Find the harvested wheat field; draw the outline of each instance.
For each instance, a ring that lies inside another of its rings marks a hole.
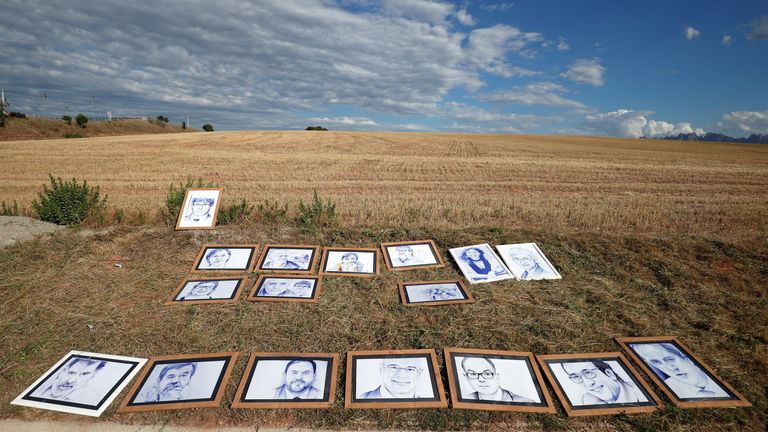
[[[414,227],[425,226],[454,227],[487,226],[532,227],[562,231],[704,234],[728,238],[764,233],[768,227],[768,146],[731,144],[556,136],[413,134],[297,131],[263,131],[108,137],[70,140],[0,142],[0,199],[28,206],[49,174],[86,180],[109,194],[109,204],[130,214],[140,211],[150,222],[162,204],[169,185],[193,176],[216,182],[225,188],[224,203],[276,201],[294,206],[299,199],[310,199],[313,190],[337,202],[342,226]]]

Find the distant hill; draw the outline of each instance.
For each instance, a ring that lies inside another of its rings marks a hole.
[[[167,124],[159,125],[154,122],[139,119],[131,120],[117,120],[109,122],[89,122],[85,128],[79,128],[73,119],[72,125],[68,125],[63,120],[35,117],[30,117],[25,119],[15,118],[6,118],[5,127],[0,128],[0,141],[56,139],[67,138],[79,138],[129,135],[198,132],[200,131],[192,128],[182,129],[181,125]]]
[[[710,132],[704,135],[697,135],[694,133],[681,134],[664,137],[658,139],[667,140],[700,141],[722,142],[745,143],[749,143],[768,144],[768,134],[763,135],[759,134],[753,134],[745,138],[735,138],[722,134]]]

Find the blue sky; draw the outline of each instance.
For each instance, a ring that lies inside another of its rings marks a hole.
[[[167,116],[177,123],[189,117],[192,127],[210,121],[218,129],[302,129],[308,125],[322,125],[334,130],[430,131],[485,133],[534,133],[656,137],[683,132],[721,132],[736,136],[768,132],[768,4],[764,1],[745,1],[712,5],[699,2],[532,1],[522,2],[399,0],[245,0],[164,2],[102,0],[26,2],[5,0],[0,20],[0,83],[13,110],[52,116],[68,113]]]

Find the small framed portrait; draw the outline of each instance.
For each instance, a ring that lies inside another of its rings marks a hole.
[[[251,271],[255,262],[255,258],[259,248],[259,245],[223,245],[213,244],[203,246],[196,259],[191,271],[193,273],[238,273]]]
[[[320,274],[325,275],[372,277],[379,274],[378,253],[378,249],[354,248],[324,248],[320,268]]]
[[[261,275],[254,285],[247,299],[251,301],[317,302],[322,283],[320,276],[300,275],[293,276],[285,275],[277,276]]]
[[[496,247],[501,257],[508,268],[518,280],[526,280],[561,279],[561,276],[535,243],[521,243],[517,244],[497,245]]]
[[[457,280],[440,280],[438,281],[426,281],[404,282],[399,283],[399,291],[402,304],[406,306],[434,306],[450,304],[475,303],[474,299],[461,281]]]
[[[619,352],[556,355],[536,355],[537,359],[564,408],[568,416],[610,415],[610,414],[650,412],[659,408],[661,403],[658,398]]]
[[[467,280],[472,284],[492,282],[500,280],[513,278],[512,274],[504,265],[488,244],[475,245],[450,249],[449,251]]]
[[[617,342],[669,398],[676,405],[683,408],[738,407],[751,406],[750,402],[726,382],[716,375],[714,371],[674,336],[661,336],[657,337],[634,337],[616,338]]]
[[[446,408],[447,404],[437,362],[435,351],[430,349],[416,350],[384,351],[353,351],[347,353],[347,369],[345,395],[345,408],[377,409],[384,408]]]
[[[335,398],[338,363],[338,354],[332,353],[253,353],[250,358],[232,404],[232,408],[329,408]]]
[[[223,188],[200,188],[198,189],[187,189],[179,214],[175,230],[195,230],[214,229],[223,192]]]
[[[238,301],[240,294],[245,283],[245,277],[236,278],[208,277],[206,278],[189,278],[181,282],[167,303],[168,304],[197,304],[220,303],[234,303]]]
[[[78,351],[70,351],[60,360],[10,403],[11,404],[74,414],[99,417],[107,408],[147,361],[146,359]]]
[[[415,241],[388,243],[382,243],[381,247],[387,268],[391,271],[395,271],[410,270],[420,268],[432,268],[445,267],[445,263],[437,248],[436,243],[432,240],[420,240]]]
[[[234,352],[152,357],[142,371],[138,379],[119,408],[117,412],[130,412],[211,407],[218,407],[222,399],[238,353]]]
[[[276,245],[266,244],[257,266],[257,271],[268,271],[278,273],[312,273],[319,254],[319,246],[293,245]]]
[[[452,406],[459,409],[466,409],[547,413],[555,413],[556,411],[532,353],[528,352],[518,352],[453,348],[444,348]]]

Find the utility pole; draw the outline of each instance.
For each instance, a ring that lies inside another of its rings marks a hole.
[[[95,101],[95,97],[93,94],[91,95],[92,103],[91,118],[95,117],[94,116],[94,109]]]

